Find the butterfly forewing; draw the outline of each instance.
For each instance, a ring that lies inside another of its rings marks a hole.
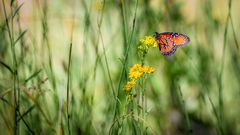
[[[170,34],[172,35],[172,38],[175,44],[175,46],[181,46],[185,45],[190,41],[189,37],[183,34],[175,33]]]

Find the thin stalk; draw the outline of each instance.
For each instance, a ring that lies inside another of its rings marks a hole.
[[[23,64],[24,62],[24,54],[25,56],[24,47],[24,40],[23,35],[28,31],[24,30],[26,31],[23,31],[20,24],[20,14],[19,13],[15,13],[17,14],[17,22],[19,34],[19,36],[14,43],[14,46],[18,40],[19,38],[20,41],[21,49],[21,53],[20,57],[21,55],[20,60]],[[24,70],[23,70],[24,72],[26,71]],[[20,6],[21,8],[21,5]],[[25,76],[25,73],[24,74]]]
[[[47,22],[48,18],[48,9],[47,0],[44,0],[44,3],[42,11],[43,11],[42,20],[41,19],[42,23],[42,44],[45,45],[46,45],[48,54],[48,62],[50,70],[50,73],[51,79],[50,79],[53,86],[53,88],[55,91],[57,86],[56,83],[56,79],[54,75],[53,65],[52,60],[52,51],[50,45],[48,36],[49,32],[48,21]],[[45,51],[41,52],[44,53],[45,53]],[[43,54],[42,54],[43,56],[45,55]]]
[[[128,54],[129,50],[131,46],[134,32],[135,31],[136,19],[138,4],[138,0],[137,0],[135,10],[134,17],[133,21],[131,34],[130,38],[126,51],[124,55],[124,59],[123,64],[121,71],[120,78],[118,83],[117,92],[117,99],[118,99],[121,86],[123,77],[125,72],[126,72],[125,70],[126,64],[127,66]],[[119,107],[119,100],[117,100],[115,106],[115,112],[113,121],[114,120],[115,120],[117,116],[118,112],[117,111]],[[123,26],[125,24],[124,22]],[[123,13],[122,15],[124,15]],[[124,27],[125,29],[125,26]]]
[[[124,53],[128,52],[127,51],[127,36],[126,21],[126,15],[125,11],[126,13],[125,9],[125,5],[124,0],[121,0],[120,3],[121,16],[122,18],[121,17],[122,24],[123,30],[122,28],[123,31],[122,32],[124,44]]]
[[[221,126],[220,127],[221,124],[219,118],[217,109],[213,103],[213,102],[209,96],[210,95],[207,95],[209,100],[210,101],[213,112],[217,119],[218,133],[218,134],[222,134],[222,132],[220,128]]]
[[[73,20],[71,33],[71,37],[69,38],[71,38],[70,45],[69,53],[68,66],[68,72],[67,87],[67,117],[68,129],[68,133],[69,135],[71,134],[70,123],[70,115],[69,111],[70,105],[69,95],[70,91],[70,85],[71,69],[71,65],[72,49],[73,33],[74,28],[75,24],[74,22],[75,18],[75,14],[73,14],[72,18]],[[75,8],[73,8],[73,13],[75,13]]]
[[[145,119],[145,108],[144,103],[145,99],[144,101],[145,97],[145,92],[143,88],[141,89],[143,89],[142,92],[141,96],[142,100],[141,98],[142,102],[142,120],[144,121]],[[144,130],[145,126],[144,127],[144,123],[145,122],[140,122],[142,123],[141,126],[142,124],[142,129],[141,134],[143,135],[144,134]]]
[[[11,47],[11,51],[13,60],[13,72],[14,94],[14,109],[15,107],[14,116],[14,135],[19,134],[19,124],[17,120],[18,118],[19,104],[20,100],[19,83],[18,72],[17,68],[18,68],[16,55],[14,45],[14,38],[13,31],[14,33],[13,22],[13,17],[10,18],[10,23],[7,16],[6,7],[4,0],[2,0],[3,7],[4,13],[7,29],[8,34],[10,42]],[[11,15],[13,12],[13,5],[11,5]],[[11,24],[11,29],[10,27]]]
[[[141,109],[139,109],[140,104],[140,100],[141,96],[140,98],[141,93],[140,86],[137,86],[140,88],[136,88],[137,90],[137,109],[138,123],[142,122],[140,120]]]
[[[231,0],[229,0],[229,9],[228,13],[227,20],[225,27],[224,34],[224,41],[222,53],[221,63],[220,68],[220,72],[218,78],[218,87],[219,85],[218,91],[219,95],[218,99],[219,105],[219,117],[220,123],[221,123],[219,128],[220,130],[220,134],[223,135],[225,134],[224,127],[225,127],[224,122],[223,109],[224,111],[223,104],[223,98],[222,89],[223,91],[222,84],[222,79],[224,67],[225,53],[227,41],[227,37],[228,25],[230,20],[231,10],[230,12],[231,8]]]
[[[71,62],[72,48],[72,43],[70,43],[69,57],[68,62],[68,72],[67,87],[67,115],[68,127],[68,131],[69,135],[71,134],[70,127],[70,121],[69,106],[69,98],[70,84],[70,73],[71,69],[70,71]]]
[[[231,26],[232,26],[233,33],[235,44],[237,49],[239,49],[239,45],[237,40],[237,36],[234,28],[232,16],[230,13]]]
[[[181,99],[180,103],[181,107],[181,111],[184,113],[184,117],[186,124],[186,126],[187,130],[185,131],[187,135],[191,135],[192,134],[192,130],[191,125],[187,111],[185,106],[185,102],[183,98],[182,92],[180,86],[179,86],[177,94],[179,98],[180,101]]]
[[[100,28],[99,29],[99,33],[101,38],[101,42],[104,54],[105,64],[106,62],[107,71],[110,82],[111,90],[112,88],[113,97],[116,99],[115,89],[114,88],[113,83],[110,72],[108,61],[106,56],[106,52],[104,44],[103,39]]]
[[[103,50],[103,53],[107,69],[107,73],[109,78],[110,84],[112,91],[112,93],[115,100],[116,98],[115,89],[113,85],[112,77],[111,76],[108,62],[106,54],[106,51],[102,35],[101,31],[101,27],[103,15],[105,4],[105,0],[103,2],[103,6],[99,21],[98,22],[98,29],[99,35],[101,42]]]

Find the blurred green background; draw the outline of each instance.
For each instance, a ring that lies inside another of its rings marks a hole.
[[[156,68],[156,72],[147,80],[146,85],[147,114],[145,118],[146,134],[174,135],[178,134],[211,135],[219,134],[224,135],[240,135],[240,59],[239,43],[240,15],[239,11],[240,1],[236,0],[105,0],[12,0],[1,0],[0,5],[0,112],[0,128],[1,134],[132,134],[138,134],[139,129],[125,121],[123,117],[126,115],[126,94],[122,89],[128,78],[129,67],[140,62],[137,51],[139,40],[145,36],[168,31],[183,33],[189,36],[191,41],[188,45],[179,48],[172,57],[165,57],[161,55],[158,49],[151,49],[146,58],[145,64]]]

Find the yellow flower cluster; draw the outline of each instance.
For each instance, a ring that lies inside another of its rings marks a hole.
[[[139,45],[138,49],[144,51],[148,49],[150,46],[151,48],[151,46],[156,48],[157,46],[158,48],[158,44],[156,40],[153,36],[145,36],[144,38],[140,39],[140,47]]]
[[[134,66],[130,68],[129,78],[132,79],[136,79],[141,77],[143,73],[142,70],[142,66],[139,64],[135,64]]]
[[[150,74],[154,72],[156,70],[152,67],[148,66],[142,66],[139,64],[135,64],[134,66],[130,68],[129,78],[131,79],[135,79],[134,80],[141,77],[143,74]]]
[[[133,86],[137,83],[133,80],[134,81],[131,81],[127,82],[127,83],[124,87],[125,91],[131,91]]]
[[[129,80],[125,86],[124,85],[124,90],[128,92],[130,92],[134,86],[135,86],[136,82],[137,79],[142,77],[145,74],[150,74],[154,72],[155,72],[155,68],[148,66],[142,66],[139,64],[135,64],[134,66],[130,68],[130,71],[129,76],[130,82]]]
[[[148,66],[143,66],[141,70],[142,70],[142,72],[146,74],[150,74],[154,72],[155,70],[155,68]]]

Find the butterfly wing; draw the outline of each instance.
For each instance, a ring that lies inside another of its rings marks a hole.
[[[156,33],[155,38],[156,38],[158,43],[159,49],[162,55],[166,56],[170,56],[171,55],[175,52],[177,47],[174,46],[174,43],[170,35],[169,34],[165,34],[161,33],[161,34]]]
[[[165,56],[169,56],[171,55],[176,51],[177,47],[185,45],[190,41],[189,37],[185,36],[187,35],[176,33],[170,32],[167,32],[163,33],[159,33],[161,34],[157,33],[156,32],[155,37],[158,43],[160,52],[163,53],[161,54]]]
[[[173,45],[177,46],[177,47],[186,45],[189,41],[190,43],[190,38],[187,36],[183,34],[177,33],[170,33],[173,41],[174,41],[175,44]]]

